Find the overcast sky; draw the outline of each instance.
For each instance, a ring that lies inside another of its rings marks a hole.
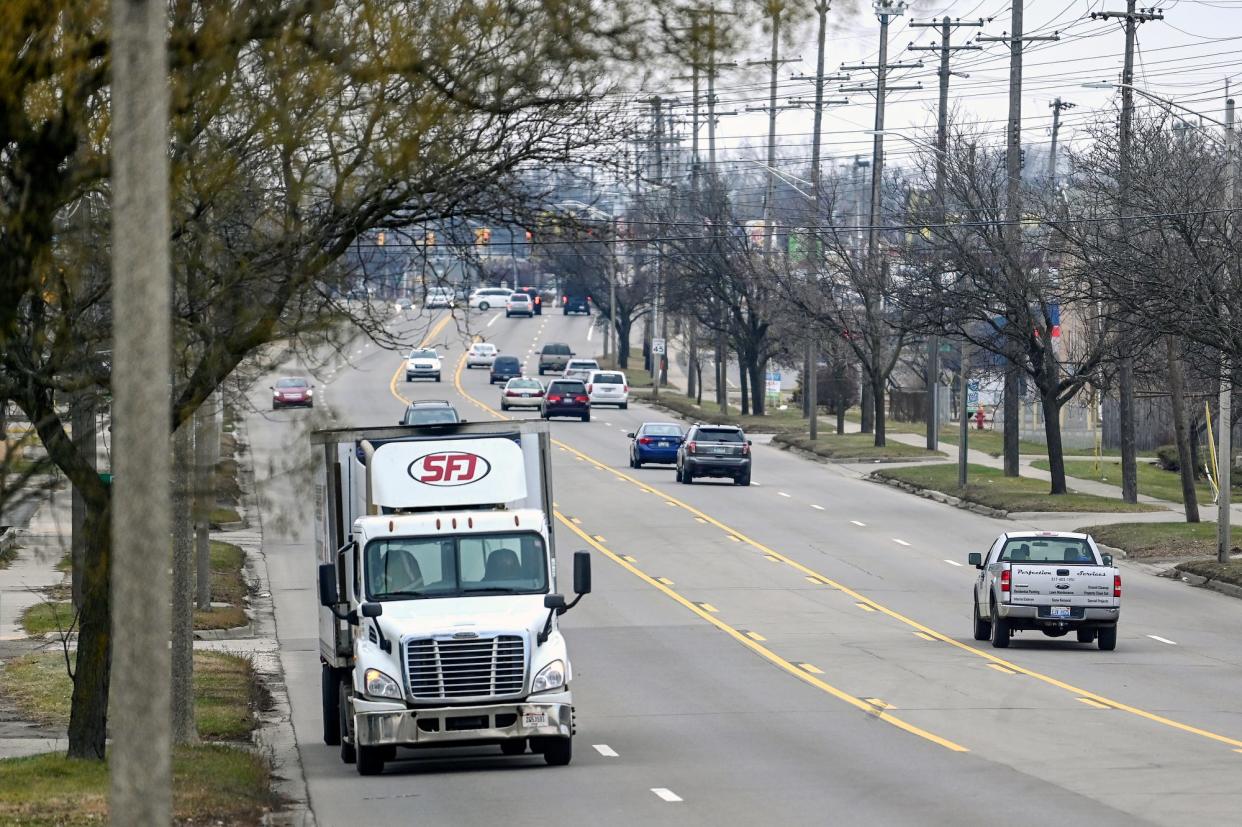
[[[1023,143],[1031,147],[1048,143],[1052,116],[1049,103],[1059,96],[1078,105],[1063,115],[1062,143],[1085,139],[1081,126],[1114,104],[1115,91],[1083,88],[1083,83],[1120,80],[1125,33],[1121,21],[1092,21],[1091,11],[1124,10],[1126,0],[1027,0],[1025,7],[1026,35],[1060,34],[1060,41],[1027,44],[1025,55],[1023,102]],[[1171,0],[1162,7],[1166,19],[1139,25],[1135,84],[1223,121],[1226,82],[1242,86],[1242,0]],[[925,68],[893,72],[891,83],[909,84],[922,81],[924,90],[892,93],[887,108],[887,129],[918,135],[921,128],[933,125],[937,97],[936,54],[908,52],[908,44],[930,45],[938,42],[938,30],[912,28],[907,24],[949,16],[964,19],[992,18],[983,28],[962,28],[955,31],[954,43],[968,43],[980,32],[999,37],[1010,29],[1011,5],[1003,0],[926,0],[916,3],[890,26],[890,62],[924,59]],[[952,78],[951,103],[1001,137],[1007,112],[1009,57],[1006,43],[990,43],[981,51],[958,51],[951,67],[970,76]],[[746,112],[744,108],[766,106],[769,97],[765,67],[724,72],[717,87],[721,111],[739,110],[739,115],[722,118],[717,133],[720,148],[749,145],[762,153],[767,141],[767,115],[763,112]],[[843,63],[875,63],[880,29],[869,0],[833,0],[826,66],[834,71]],[[874,113],[874,97],[865,93],[849,93],[850,104],[828,110],[822,147],[827,158],[850,158],[857,153],[869,156]],[[781,67],[780,103],[792,96],[814,97],[811,82],[790,78],[815,72],[815,24],[812,0],[805,0],[805,17],[798,23],[798,43],[781,56],[803,59]],[[778,115],[778,144],[785,145],[783,167],[803,169],[813,119],[809,110],[784,110]],[[736,57],[740,61],[766,59],[769,46],[757,30],[747,53]],[[689,102],[689,83],[675,80],[659,93]],[[898,163],[911,147],[893,137],[885,149],[890,163]],[[852,72],[852,81],[874,82],[871,72]],[[834,84],[827,89],[839,97]]]

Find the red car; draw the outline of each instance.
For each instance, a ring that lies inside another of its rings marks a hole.
[[[313,387],[308,380],[302,377],[282,377],[271,388],[273,393],[272,402],[272,409],[275,410],[286,407],[313,407]]]

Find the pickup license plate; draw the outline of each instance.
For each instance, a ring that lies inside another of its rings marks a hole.
[[[1072,616],[1072,612],[1071,607],[1063,606],[1052,606],[1049,611],[1050,617],[1057,618],[1068,618]]]
[[[546,711],[528,711],[523,713],[523,725],[526,727],[544,727],[548,724]]]

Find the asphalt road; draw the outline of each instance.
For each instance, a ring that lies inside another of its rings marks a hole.
[[[1242,723],[1236,689],[1242,685],[1242,602],[1129,570],[1124,577],[1123,618],[1116,652],[1023,632],[1001,656],[969,637],[970,587],[975,572],[964,561],[1015,522],[983,518],[859,479],[857,474],[756,444],[752,488],[717,482],[676,485],[671,468],[629,469],[625,434],[643,421],[669,418],[644,406],[595,410],[592,423],[553,422],[559,554],[586,547],[595,557],[595,591],[561,621],[572,651],[579,726],[572,765],[549,769],[539,757],[503,758],[496,749],[404,754],[379,777],[361,778],[321,741],[309,433],[311,426],[395,424],[407,398],[449,398],[467,419],[498,419],[499,387],[488,387],[486,372],[458,369],[467,335],[481,335],[534,368],[539,344],[566,341],[581,355],[596,352],[587,318],[556,315],[510,320],[494,312],[457,319],[409,317],[393,321],[410,345],[428,338],[445,354],[443,383],[397,381],[403,355],[356,342],[320,376],[316,411],[266,412],[266,390],[255,392],[256,413],[248,419],[280,645],[312,807],[320,824],[636,824],[997,824],[1236,823],[1242,810]]]

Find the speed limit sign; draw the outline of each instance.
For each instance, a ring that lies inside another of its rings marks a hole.
[[[654,338],[652,341],[652,352],[658,355],[662,355],[666,353],[666,343],[664,338]]]

